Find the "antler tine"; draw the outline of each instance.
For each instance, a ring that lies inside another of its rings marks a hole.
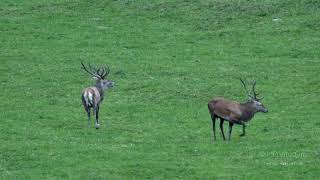
[[[97,74],[103,79],[104,79],[104,75],[105,71],[104,68],[98,68]]]
[[[254,81],[253,79],[252,90],[253,94],[253,98],[257,100],[262,100],[263,98],[264,97],[258,98],[259,93],[256,93],[255,89],[256,83],[255,79]]]
[[[100,68],[102,69],[101,75],[104,79],[105,75],[105,68],[104,67]]]
[[[110,72],[110,68],[108,66],[104,66],[103,69],[102,77],[105,78]]]
[[[105,73],[106,77],[110,72],[110,68],[107,66],[105,66],[106,70],[106,75]]]
[[[92,67],[90,63],[89,62],[89,67],[91,71],[92,71],[96,74],[98,70],[96,66],[93,65]]]
[[[90,69],[89,71],[83,63],[82,61],[81,63],[85,71],[91,75],[95,77],[100,78],[97,74],[92,72],[92,67],[89,62],[89,69]]]
[[[256,82],[257,81],[253,80],[252,85],[252,91],[254,98],[256,98],[256,94],[255,89]]]
[[[249,92],[245,83],[242,79],[241,77],[240,80],[242,84],[243,84],[244,88],[246,91],[247,95],[251,98],[252,98],[252,96]]]

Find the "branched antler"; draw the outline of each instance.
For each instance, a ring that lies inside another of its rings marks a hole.
[[[240,78],[241,83],[243,84],[244,88],[246,91],[246,92],[250,99],[254,99],[258,101],[264,99],[262,98],[258,98],[259,93],[256,93],[255,89],[256,83],[256,82],[254,79],[252,83],[252,89],[250,93],[249,90],[248,90],[245,82]]]
[[[110,72],[110,70],[108,66],[103,67],[101,68],[97,68],[96,66],[92,66],[89,62],[89,69],[87,69],[87,68],[83,63],[82,61],[81,63],[85,71],[91,75],[99,79],[105,79],[105,78]]]
[[[241,83],[242,83],[247,94],[247,97],[248,95],[250,99],[251,98],[252,100],[253,97],[248,90],[246,84],[242,79],[241,77],[240,79]]]
[[[258,97],[259,93],[256,93],[255,89],[256,83],[255,79],[252,84],[252,88],[253,98],[258,101],[263,99],[263,97],[259,98]]]

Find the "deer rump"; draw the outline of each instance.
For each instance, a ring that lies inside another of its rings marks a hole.
[[[90,87],[88,88],[87,88],[83,91],[82,96],[83,103],[89,108],[90,107],[96,107],[100,100],[101,99],[100,94],[97,88],[95,87]]]
[[[240,103],[237,103],[239,102],[228,100],[220,97],[215,99],[209,103],[209,107],[211,115],[216,118],[218,118],[217,117],[221,119],[226,120],[235,124],[243,124],[243,122],[236,119],[240,119],[242,115],[242,113],[240,107]]]

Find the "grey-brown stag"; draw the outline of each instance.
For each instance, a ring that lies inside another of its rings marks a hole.
[[[208,103],[208,108],[211,115],[213,132],[213,139],[216,140],[216,134],[215,127],[216,119],[220,118],[220,127],[222,136],[225,141],[224,129],[223,131],[223,125],[224,121],[229,121],[229,133],[228,140],[232,139],[231,138],[231,134],[233,125],[236,124],[242,125],[243,132],[240,136],[245,136],[245,127],[246,127],[245,123],[251,120],[257,112],[261,112],[265,113],[269,111],[267,109],[261,102],[262,98],[258,98],[258,93],[255,92],[256,81],[253,80],[251,93],[250,94],[245,83],[241,78],[240,80],[244,87],[246,91],[249,98],[248,102],[241,103],[223,98],[224,97],[219,97],[215,98]]]
[[[113,81],[105,79],[108,75],[110,73],[110,69],[107,66],[98,68],[89,64],[88,68],[81,62],[83,69],[88,73],[96,80],[96,84],[93,86],[84,89],[82,93],[82,103],[86,112],[87,112],[88,120],[88,127],[90,127],[90,113],[92,107],[93,111],[93,115],[95,119],[95,127],[97,130],[100,126],[99,121],[99,115],[100,103],[103,101],[104,97],[104,91],[109,88],[113,87],[114,83]]]

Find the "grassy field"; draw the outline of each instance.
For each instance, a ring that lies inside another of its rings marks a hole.
[[[110,0],[106,1],[68,0],[1,0],[0,13],[0,81],[1,85],[0,106],[0,179],[7,179],[216,179],[317,179],[320,175],[320,99],[320,2],[316,0],[178,0]],[[246,101],[245,93],[239,81],[240,77],[257,81],[257,89],[264,97],[263,103],[270,111],[266,114],[257,114],[247,127],[247,136],[239,138],[242,128],[235,125],[231,142],[224,142],[218,130],[216,143],[212,143],[211,121],[207,108],[207,102],[215,96],[221,96],[240,101]],[[108,64],[111,68],[110,78],[116,82],[116,86],[108,92],[100,113],[101,129],[87,128],[86,115],[81,105],[80,96],[82,89],[95,83],[81,68],[80,61],[98,64]]]

